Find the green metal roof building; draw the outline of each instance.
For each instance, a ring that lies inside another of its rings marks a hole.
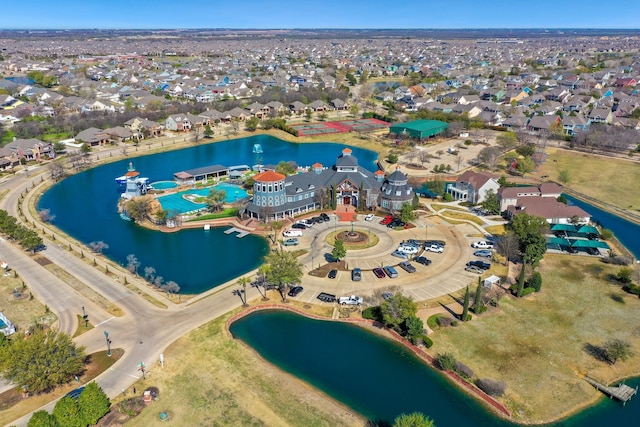
[[[403,123],[397,123],[390,126],[390,133],[398,135],[406,135],[414,138],[421,139],[432,137],[445,131],[448,127],[448,123],[435,120],[419,120]]]

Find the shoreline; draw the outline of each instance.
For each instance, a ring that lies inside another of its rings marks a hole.
[[[441,373],[448,381],[457,385],[459,390],[481,402],[485,408],[489,410],[499,417],[506,420],[512,421],[510,411],[500,402],[470,383],[464,380],[452,371],[445,371],[438,369],[435,365],[435,359],[430,355],[397,334],[383,327],[377,328],[375,321],[366,319],[332,319],[312,314],[307,313],[297,308],[287,306],[280,303],[266,303],[250,307],[235,314],[228,319],[225,324],[225,328],[229,336],[235,340],[230,331],[230,326],[236,321],[250,314],[264,310],[280,310],[289,311],[302,316],[315,320],[339,322],[351,324],[361,327],[371,332],[391,340],[404,347],[435,371]],[[325,393],[309,384],[313,388],[324,394]],[[245,343],[245,345],[253,350],[249,345]]]

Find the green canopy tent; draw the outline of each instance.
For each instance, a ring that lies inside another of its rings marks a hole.
[[[443,132],[449,127],[448,123],[435,120],[419,120],[403,123],[396,123],[391,125],[389,131],[392,134],[409,136],[418,139],[423,139],[431,137]]]
[[[572,239],[568,241],[570,241],[571,247],[576,248],[597,248],[610,249],[609,245],[606,242],[593,240]]]

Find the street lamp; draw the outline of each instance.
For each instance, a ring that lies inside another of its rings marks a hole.
[[[108,331],[105,330],[104,333],[106,341],[107,347],[107,356],[109,356],[110,358],[111,354],[110,348],[111,340],[109,339],[109,335]]]
[[[82,316],[85,323],[85,328],[88,329],[88,316],[85,312],[85,308],[86,307],[82,306],[82,310],[83,316]]]

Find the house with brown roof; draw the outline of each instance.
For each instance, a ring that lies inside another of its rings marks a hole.
[[[497,193],[500,186],[495,176],[487,173],[470,171],[466,171],[456,180],[455,184],[447,188],[447,193],[451,195],[455,200],[462,201],[467,201],[473,204],[481,203],[485,199],[487,191],[492,190]]]
[[[97,128],[92,127],[82,131],[75,136],[75,139],[91,146],[103,145],[110,142],[110,136],[106,132],[102,130]]]
[[[555,183],[543,183],[538,186],[520,187],[503,187],[498,190],[498,197],[500,205],[500,211],[502,212],[506,211],[509,206],[514,206],[518,204],[518,199],[524,197],[543,197],[552,198],[555,200],[562,194],[562,187]]]
[[[590,214],[578,207],[562,203],[551,197],[539,197],[534,196],[530,197],[524,197],[518,198],[517,205],[510,205],[505,212],[505,217],[510,218],[513,216],[524,212],[532,216],[537,216],[545,218],[550,224],[569,224],[573,223],[572,219],[577,217],[579,224],[588,224],[591,218]]]

